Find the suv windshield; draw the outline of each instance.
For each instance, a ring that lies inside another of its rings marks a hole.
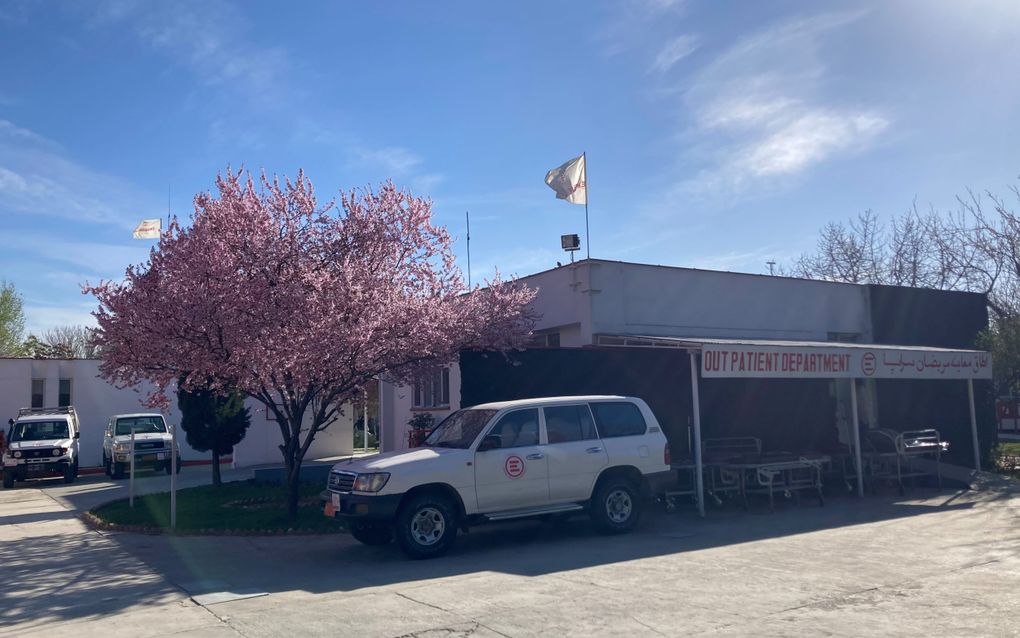
[[[166,426],[161,416],[146,416],[140,417],[123,418],[117,419],[115,431],[115,436],[126,435],[130,435],[133,431],[136,433],[157,433],[166,432]]]
[[[69,438],[67,421],[61,420],[54,421],[41,421],[19,422],[14,424],[11,441],[34,441],[58,439],[64,439]]]
[[[424,446],[467,449],[473,442],[481,431],[496,413],[496,410],[482,410],[466,409],[455,412],[442,421],[429,435],[424,442]]]

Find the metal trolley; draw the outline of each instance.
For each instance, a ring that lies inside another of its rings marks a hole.
[[[932,475],[932,471],[919,468],[914,462],[918,459],[924,458],[934,461],[937,486],[942,487],[941,470],[941,454],[949,448],[948,442],[941,440],[940,433],[934,429],[915,430],[900,432],[890,429],[882,428],[865,431],[866,439],[872,450],[864,454],[867,477],[872,480],[886,479],[895,481],[901,495],[905,493],[904,479]]]
[[[734,496],[740,498],[746,510],[748,494],[769,494],[770,511],[774,511],[775,493],[782,493],[785,497],[796,499],[801,491],[814,491],[820,504],[824,505],[822,486],[823,469],[831,462],[828,456],[813,456],[784,453],[762,454],[761,440],[754,437],[709,438],[703,441],[703,471],[706,494],[721,504],[724,498]],[[678,475],[678,489],[665,493],[667,507],[673,509],[677,498],[683,496],[696,497],[696,466],[692,460],[684,460],[671,465]]]

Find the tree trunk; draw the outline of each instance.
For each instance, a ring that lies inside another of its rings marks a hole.
[[[298,514],[298,505],[300,493],[300,471],[302,458],[290,458],[287,469],[286,484],[287,493],[286,497],[288,517],[291,521],[296,521]],[[295,452],[294,457],[298,456]],[[298,452],[300,448],[294,451]]]
[[[221,485],[220,456],[218,450],[214,448],[212,452],[212,484],[217,487]]]

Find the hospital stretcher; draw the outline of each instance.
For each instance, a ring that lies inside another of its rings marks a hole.
[[[785,497],[796,499],[799,492],[807,490],[814,491],[823,506],[822,477],[823,469],[831,462],[828,456],[793,455],[788,453],[762,454],[760,439],[752,437],[707,438],[702,444],[703,458],[702,468],[706,494],[720,504],[725,497],[738,496],[747,509],[749,494],[769,494],[770,511],[774,511],[774,495],[781,492]],[[678,489],[665,493],[667,507],[674,508],[677,496],[693,496],[696,500],[696,465],[691,459],[671,464],[678,475]]]

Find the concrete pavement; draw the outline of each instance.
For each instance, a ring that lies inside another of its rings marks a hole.
[[[583,517],[557,524],[530,521],[475,529],[460,538],[452,554],[436,561],[408,562],[394,547],[364,548],[346,536],[205,538],[98,534],[84,529],[58,502],[74,507],[107,488],[97,485],[67,494],[65,486],[0,491],[0,552],[5,583],[0,610],[0,634],[152,635],[215,636],[495,636],[708,635],[712,636],[879,635],[1020,636],[1020,488],[1016,482],[986,481],[980,491],[917,489],[900,498],[891,492],[861,500],[837,495],[825,506],[781,504],[773,514],[725,508],[700,521],[690,509],[675,514],[649,513],[636,533],[616,538],[596,535]],[[214,603],[218,594],[259,594],[264,596]]]

